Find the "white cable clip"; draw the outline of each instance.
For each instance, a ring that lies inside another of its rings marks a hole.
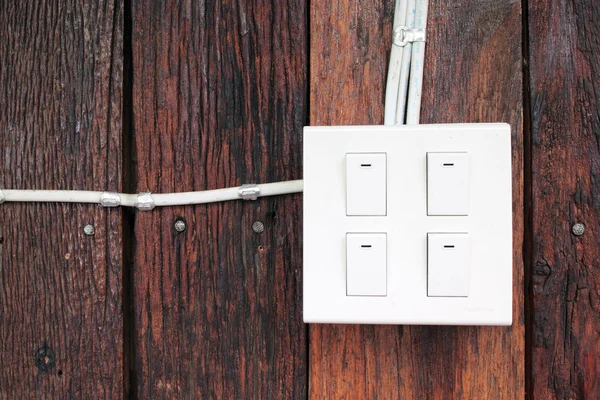
[[[394,29],[393,34],[393,41],[394,45],[401,47],[405,47],[408,43],[421,42],[426,42],[426,34],[424,29],[410,29],[405,26],[399,26]]]
[[[100,197],[100,199],[99,203],[104,207],[118,207],[121,203],[121,199],[118,193],[116,192],[103,192]]]
[[[138,195],[134,205],[138,210],[143,211],[152,211],[155,207],[155,203],[151,193],[149,192],[142,192],[138,194]]]
[[[239,197],[245,200],[257,200],[257,199],[260,194],[260,189],[258,185],[256,184],[244,184],[239,188],[238,193]]]
[[[5,196],[1,188],[0,191],[0,204],[4,203],[5,201]]]

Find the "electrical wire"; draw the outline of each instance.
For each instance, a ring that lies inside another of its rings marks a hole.
[[[0,190],[0,203],[7,202],[45,202],[68,203],[85,203],[100,204],[110,207],[120,205],[140,208],[140,196],[145,195],[150,197],[152,201],[152,208],[142,208],[151,210],[155,206],[170,206],[200,204],[243,199],[253,199],[261,197],[303,192],[303,180],[294,180],[256,185],[244,185],[240,187],[191,192],[156,194],[132,194],[92,191],[62,190],[12,190],[4,189]],[[105,195],[114,196],[119,199],[118,204],[104,205],[101,198]],[[245,187],[251,189],[249,197],[243,193]]]
[[[426,28],[428,7],[428,0],[396,0],[396,6],[394,20],[394,39],[392,45],[386,90],[384,125],[401,125],[405,123],[410,124],[419,124],[419,119],[422,94],[422,86],[425,48],[424,33]],[[422,35],[418,39],[415,33]],[[409,38],[408,34],[415,35]]]
[[[409,84],[409,75],[411,63],[413,43],[407,43],[403,48],[403,52],[398,94],[396,113],[395,125],[404,125],[407,102],[407,96]],[[408,0],[408,7],[406,15],[406,22],[405,26],[409,29],[414,29],[415,25],[415,14],[416,0]]]
[[[160,194],[152,194],[156,206],[190,205],[195,204],[202,204],[240,199],[239,187],[203,191]],[[303,180],[296,180],[294,181],[288,181],[256,185],[260,191],[255,197],[261,197],[287,194],[303,192]]]
[[[384,115],[384,125],[396,125],[396,114],[400,81],[401,69],[403,57],[403,48],[392,43],[388,73],[386,88],[386,93]],[[396,0],[393,27],[394,31],[399,27],[405,24],[408,0]]]
[[[412,61],[410,75],[407,114],[406,120],[408,125],[414,125],[419,124],[422,95],[423,76],[425,53],[425,42],[417,42],[413,44],[412,53]],[[415,29],[421,29],[425,30],[427,26],[428,4],[428,0],[417,0],[415,22]]]

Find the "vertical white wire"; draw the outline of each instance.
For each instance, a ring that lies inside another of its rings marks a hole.
[[[398,97],[398,93],[403,52],[404,49],[392,43],[386,89],[384,124],[387,125],[395,125],[396,121],[396,112]],[[403,25],[406,19],[407,3],[408,0],[396,0],[393,28]]]
[[[419,124],[420,113],[422,93],[423,76],[425,53],[425,42],[418,42],[413,44],[412,55],[412,62],[410,74],[407,117],[407,125],[414,125]],[[428,9],[428,0],[417,0],[415,22],[415,29],[422,29],[426,30]]]
[[[403,49],[402,61],[398,91],[398,96],[395,121],[395,125],[403,125],[405,120],[407,100],[407,95],[409,83],[409,75],[411,63],[411,54],[413,46],[412,43],[407,43]],[[405,25],[408,29],[413,29],[415,26],[416,0],[408,0]]]

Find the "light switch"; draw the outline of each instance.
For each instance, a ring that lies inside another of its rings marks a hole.
[[[387,234],[383,233],[347,233],[347,289],[346,294],[349,296],[387,296]]]
[[[386,153],[348,153],[346,156],[346,214],[349,216],[385,216],[387,212],[387,166]]]
[[[465,233],[428,233],[428,240],[427,250],[428,258],[428,288],[427,292],[429,297],[467,297],[469,294],[470,272],[470,256],[471,252],[469,235]]]
[[[430,153],[427,153],[427,205],[428,215],[433,216],[463,216],[468,215],[469,209],[469,158],[468,153],[464,152],[448,153]]]

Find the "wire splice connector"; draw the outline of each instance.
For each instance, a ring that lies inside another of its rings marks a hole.
[[[138,194],[138,195],[134,206],[139,209],[137,210],[144,211],[151,211],[155,208],[155,204],[154,199],[152,196],[152,193],[148,192],[142,192]]]
[[[121,200],[120,195],[116,192],[103,192],[100,197],[100,199],[99,203],[104,207],[116,207],[120,206],[121,202]]]
[[[257,200],[257,199],[261,192],[259,186],[256,184],[244,184],[239,188],[238,193],[239,197],[243,199],[244,200]]]
[[[393,34],[393,41],[394,45],[401,47],[405,47],[408,43],[421,42],[426,42],[426,36],[425,29],[411,29],[405,26],[399,26],[394,29]]]

